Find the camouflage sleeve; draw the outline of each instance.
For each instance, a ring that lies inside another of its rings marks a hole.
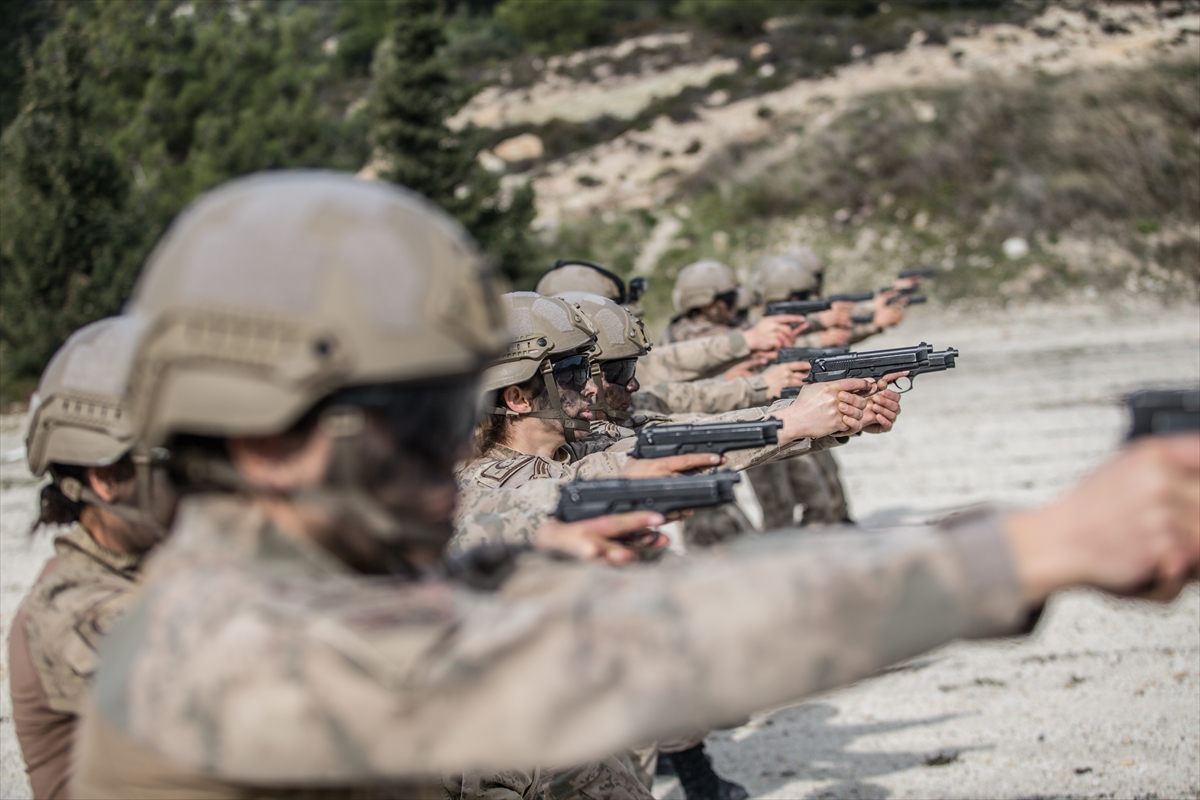
[[[496,545],[529,546],[533,544],[538,529],[553,511],[557,504],[561,487],[567,480],[544,478],[530,481],[514,488],[483,486],[477,483],[465,484],[461,487],[455,514],[454,535],[447,546],[450,556],[457,556],[470,549],[482,545]]]
[[[767,384],[762,375],[731,380],[716,378],[693,381],[660,383],[643,387],[632,396],[635,411],[650,411],[667,414],[684,413],[718,413],[764,405],[767,400]]]
[[[884,330],[873,322],[867,323],[857,323],[852,326],[851,333],[850,343],[854,344],[864,340],[881,332]]]
[[[813,348],[823,347],[819,334],[819,330],[810,329],[796,336],[793,345],[794,347]]]
[[[245,573],[183,572],[158,581],[126,625],[106,641],[106,657],[140,638],[139,653],[122,684],[102,668],[95,692],[102,716],[141,744],[182,767],[249,783],[365,782],[468,769],[503,769],[515,764],[565,765],[603,756],[639,742],[712,727],[852,681],[956,638],[1016,633],[1027,619],[1006,542],[995,516],[946,526],[797,537],[787,532],[743,540],[736,547],[654,565],[618,569],[532,557],[495,594],[476,593],[435,582],[401,584],[346,582],[313,600],[299,601],[276,588],[249,608],[230,600],[247,592]],[[198,612],[194,597],[211,597],[223,610]]]
[[[648,385],[678,381],[689,381],[711,376],[750,354],[750,350],[741,331],[734,331],[729,333],[655,346],[649,354],[640,358],[638,364],[638,375],[641,382]]]

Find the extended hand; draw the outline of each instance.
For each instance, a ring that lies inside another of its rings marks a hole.
[[[743,335],[748,346],[752,351],[768,351],[791,346],[797,334],[803,331],[807,326],[804,316],[792,315],[775,315],[765,317],[753,326],[743,331]]]
[[[652,512],[632,512],[624,514],[610,515],[572,523],[551,519],[543,523],[536,534],[535,545],[538,549],[562,552],[585,560],[603,560],[611,564],[623,564],[638,560],[638,550],[656,549],[666,546],[668,538],[650,528],[664,523],[662,515]]]
[[[725,457],[716,454],[706,453],[670,456],[654,459],[646,459],[628,458],[619,475],[624,478],[640,478],[663,477],[687,473],[695,470],[719,466],[725,462]]]
[[[839,328],[849,328],[853,323],[852,318],[854,303],[836,302],[831,308],[815,315],[824,329]]]
[[[764,352],[756,352],[722,373],[721,377],[726,380],[751,377],[757,374],[763,366],[775,357],[774,351],[766,351],[771,354],[769,358]]]
[[[843,347],[849,345],[852,335],[852,331],[847,327],[835,327],[822,330],[818,333],[819,340],[822,347]]]
[[[887,301],[896,295],[895,291],[877,293],[872,302],[874,313],[873,321],[875,325],[881,328],[893,327],[901,322],[904,318],[903,301],[888,306]]]
[[[1009,515],[1004,524],[1026,601],[1034,605],[1056,590],[1080,583],[1119,593],[1137,593],[1153,582],[1160,600],[1175,596],[1200,563],[1200,434],[1181,434],[1140,440],[1070,490],[1063,498],[1043,508]]]
[[[889,431],[894,427],[895,421],[900,412],[900,394],[886,389],[881,388],[869,397],[870,402],[864,412],[862,431],[868,433],[884,433]]]
[[[763,371],[762,376],[766,380],[768,397],[774,399],[780,397],[783,387],[801,385],[809,373],[811,366],[809,362],[800,361],[774,365]]]
[[[803,438],[817,438],[840,433],[855,433],[861,430],[863,414],[870,401],[869,397],[861,396],[873,388],[873,383],[864,379],[852,378],[831,382],[805,385],[795,400],[789,406],[771,415],[782,420],[784,425],[777,435],[781,445]]]

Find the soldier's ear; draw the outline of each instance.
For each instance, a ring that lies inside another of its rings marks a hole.
[[[510,410],[519,414],[523,414],[528,413],[533,410],[531,400],[519,386],[509,386],[504,388],[502,395],[502,399],[506,407]]]

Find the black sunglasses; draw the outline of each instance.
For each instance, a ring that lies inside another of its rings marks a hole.
[[[637,363],[637,358],[630,358],[605,362],[601,364],[601,370],[606,381],[610,384],[624,386],[634,379]]]
[[[588,355],[575,355],[553,362],[551,367],[555,379],[559,384],[576,389],[582,389],[590,378],[591,373]]]
[[[734,290],[720,294],[715,297],[715,302],[723,302],[730,308],[737,308],[738,292]]]

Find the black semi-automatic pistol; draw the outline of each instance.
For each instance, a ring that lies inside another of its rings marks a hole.
[[[850,378],[863,378],[878,379],[893,373],[908,372],[906,387],[894,389],[901,394],[912,388],[912,382],[916,375],[955,368],[958,351],[953,348],[935,352],[929,344],[922,343],[916,346],[873,351],[851,352],[846,354],[819,358],[812,361],[812,368],[805,382],[814,383],[827,382]]]
[[[728,451],[754,448],[778,443],[778,431],[783,425],[782,420],[768,418],[757,421],[661,425],[642,428],[630,455],[637,458],[656,458],[697,453],[723,454]]]
[[[734,500],[734,485],[742,479],[737,472],[715,472],[708,474],[639,479],[610,479],[572,482],[563,486],[554,517],[565,522],[574,522],[605,515],[638,511],[653,511],[665,514],[675,511],[724,505]]]
[[[816,300],[784,301],[776,301],[767,303],[766,316],[785,315],[808,315],[828,310],[832,307],[832,301],[828,299],[820,299]]]
[[[811,362],[814,358],[850,353],[850,347],[785,347],[778,350],[777,356],[772,363],[791,363],[803,361]]]
[[[1147,436],[1200,431],[1200,388],[1173,390],[1147,390],[1134,393],[1126,398],[1126,403],[1130,411],[1132,420],[1127,439],[1131,440]]]
[[[932,277],[936,274],[937,270],[933,268],[916,268],[901,271],[897,277],[901,279],[918,278],[928,278]]]

